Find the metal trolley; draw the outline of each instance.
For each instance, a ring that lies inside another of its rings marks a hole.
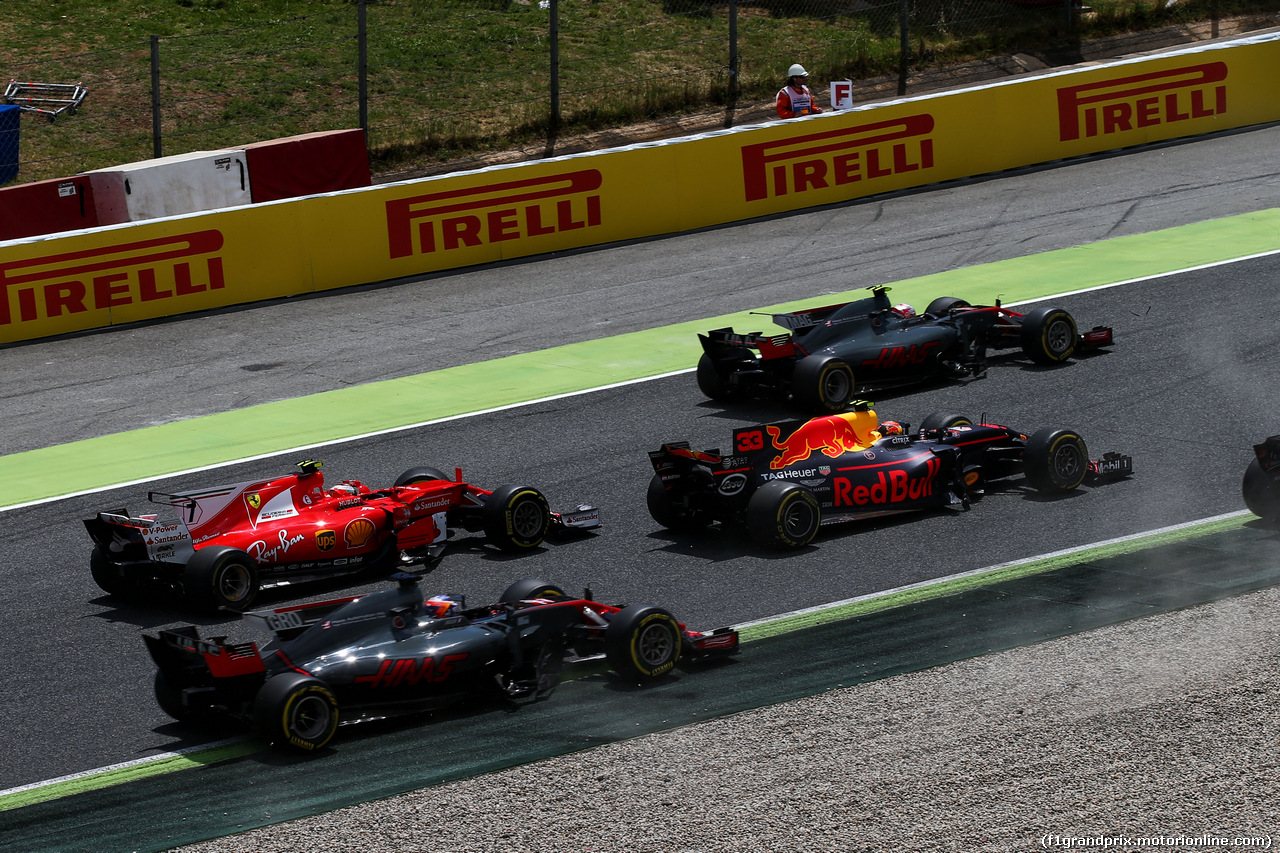
[[[52,123],[60,114],[74,115],[87,93],[87,89],[78,84],[43,83],[10,81],[4,93],[4,103],[18,106],[20,110],[45,115]]]

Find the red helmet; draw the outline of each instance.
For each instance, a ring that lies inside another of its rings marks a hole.
[[[879,424],[878,429],[882,436],[896,435],[900,435],[904,433],[904,428],[898,421],[883,421]]]
[[[913,307],[908,303],[898,303],[890,310],[895,314],[904,318],[908,318],[916,316],[916,313]]]

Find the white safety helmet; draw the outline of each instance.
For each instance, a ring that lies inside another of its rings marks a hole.
[[[797,63],[790,66],[788,73],[788,77],[797,77],[795,76],[805,77],[809,76],[809,74],[802,65]]]

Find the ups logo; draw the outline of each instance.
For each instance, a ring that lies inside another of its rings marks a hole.
[[[315,539],[316,545],[320,551],[326,552],[334,548],[336,544],[336,531],[331,530],[323,530],[315,532]]]

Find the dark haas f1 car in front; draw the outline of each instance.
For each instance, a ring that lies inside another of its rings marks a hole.
[[[618,675],[637,684],[667,675],[679,662],[737,653],[739,634],[728,627],[706,633],[692,632],[661,607],[608,605],[593,601],[589,592],[576,600],[555,585],[532,578],[515,582],[494,605],[467,609],[463,601],[447,595],[424,600],[414,575],[400,574],[398,587],[359,597],[246,613],[244,618],[265,624],[276,636],[261,647],[253,643],[227,643],[225,638],[201,639],[195,626],[143,636],[157,667],[154,693],[162,709],[177,720],[198,724],[228,717],[252,724],[265,739],[302,750],[316,750],[331,741],[340,720],[347,722],[434,709],[462,700],[491,696],[519,703],[546,697],[556,684],[563,666],[602,657]]]
[[[1254,445],[1255,459],[1247,466],[1242,485],[1243,496],[1246,506],[1252,513],[1272,522],[1280,522],[1280,435],[1268,437],[1262,444]]]
[[[756,395],[790,396],[804,411],[818,413],[842,412],[861,390],[898,386],[937,379],[976,376],[985,372],[987,348],[1018,348],[1040,365],[1067,361],[1077,351],[1112,344],[1112,330],[1101,325],[1081,334],[1071,313],[1052,305],[1039,306],[1024,314],[1001,306],[973,306],[958,297],[939,297],[931,302],[924,314],[917,314],[908,304],[892,305],[885,286],[876,286],[870,298],[803,311],[771,315],[775,323],[789,330],[788,334],[737,333],[731,328],[716,329],[699,336],[704,350],[695,375],[701,391],[711,399],[726,400]]]
[[[434,567],[453,528],[484,532],[488,541],[505,551],[522,552],[539,546],[551,530],[596,528],[600,522],[597,508],[583,505],[571,512],[551,512],[541,491],[526,485],[509,485],[490,491],[462,481],[460,468],[452,480],[434,467],[407,469],[390,488],[375,490],[354,479],[327,488],[318,462],[304,461],[297,472],[277,478],[172,494],[149,493],[148,500],[177,509],[177,519],[161,521],[156,515],[131,516],[126,508],[99,513],[84,523],[94,543],[90,564],[94,581],[107,593],[126,596],[157,584],[177,592],[192,605],[207,610],[246,610],[260,589],[354,573],[381,565]]]
[[[851,411],[808,420],[753,426],[734,431],[732,452],[692,450],[687,442],[666,445],[650,454],[655,473],[648,488],[647,503],[653,519],[676,532],[698,530],[714,521],[743,525],[759,545],[801,549],[813,540],[820,525],[948,506],[968,507],[994,480],[1023,476],[1035,490],[1050,493],[1071,491],[1088,479],[1125,476],[1132,472],[1131,458],[1114,452],[1090,461],[1084,440],[1073,430],[1048,428],[1029,436],[1004,426],[973,422],[956,414],[936,413],[926,418],[919,433],[910,433],[908,425],[880,421],[867,403],[855,403]]]

